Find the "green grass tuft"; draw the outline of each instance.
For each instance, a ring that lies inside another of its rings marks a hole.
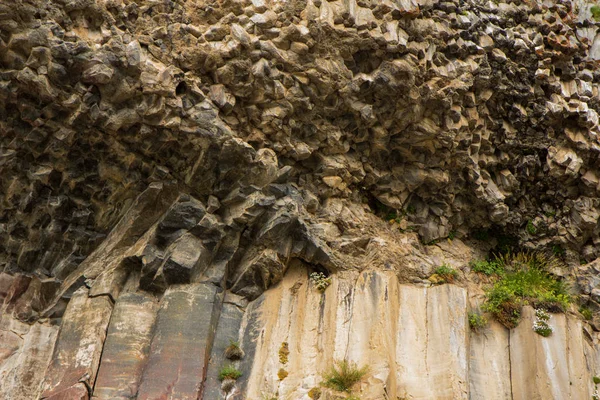
[[[356,364],[343,360],[335,363],[328,372],[323,375],[324,381],[323,386],[342,392],[350,392],[351,388],[363,378],[368,372],[368,367],[358,368]]]
[[[232,365],[225,365],[227,366],[223,366],[219,372],[219,380],[222,381],[226,379],[231,379],[236,380],[243,375],[242,374],[237,368],[236,368]]]
[[[454,281],[458,276],[458,272],[453,268],[445,264],[442,265],[435,269],[434,273],[438,275],[445,282],[450,283]]]

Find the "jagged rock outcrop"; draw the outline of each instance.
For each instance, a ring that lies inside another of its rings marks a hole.
[[[585,0],[549,2],[312,0],[274,1],[17,0],[0,4],[0,379],[0,399],[258,399],[264,396],[305,399],[334,360],[346,359],[370,366],[370,373],[358,389],[363,399],[397,398],[448,399],[591,398],[599,365],[600,298],[599,257],[600,179],[598,173],[600,23],[594,21],[592,5]],[[481,335],[469,331],[466,314],[481,304],[482,282],[467,263],[503,246],[552,252],[564,259],[566,268],[552,272],[571,284],[571,291],[594,312],[591,322],[581,322],[573,309],[552,319],[555,335],[542,339],[531,330],[532,310],[526,309],[523,323],[511,332],[495,323]],[[218,380],[226,347],[238,340],[246,356],[234,362],[243,374],[235,383]],[[428,277],[442,263],[461,271],[456,285],[433,286]],[[332,279],[332,286],[320,293],[307,276],[315,271]],[[289,352],[285,364],[278,355],[284,342]],[[340,398],[325,389],[321,398]]]

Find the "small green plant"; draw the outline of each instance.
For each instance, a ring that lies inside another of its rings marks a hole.
[[[481,314],[474,312],[470,312],[468,315],[468,319],[469,325],[471,330],[475,332],[479,332],[487,326],[488,322],[487,318]]]
[[[218,376],[220,381],[227,379],[237,380],[242,374],[239,370],[232,365],[225,365],[227,366],[223,366],[219,372],[219,376]]]
[[[566,253],[564,249],[559,245],[553,245],[552,248],[552,253],[557,257],[564,257]]]
[[[550,314],[548,314],[545,310],[541,309],[536,309],[535,312],[536,317],[533,323],[533,330],[540,335],[544,337],[547,337],[551,335],[553,331],[553,329],[548,322],[550,318]]]
[[[595,5],[590,8],[590,11],[594,20],[596,21],[600,21],[600,6],[596,5]]]
[[[594,376],[593,379],[594,384],[596,385],[600,384],[600,377],[596,376]]]
[[[585,320],[592,320],[593,318],[593,314],[591,310],[586,306],[582,305],[579,309],[579,311],[582,316]]]
[[[327,287],[331,285],[332,281],[331,277],[326,277],[324,273],[320,272],[314,272],[309,275],[309,276],[311,280],[318,290],[322,293],[327,289]]]
[[[352,387],[362,379],[368,372],[368,366],[358,368],[356,364],[344,360],[335,362],[328,372],[323,375],[324,381],[323,386],[342,392],[350,392]]]
[[[360,400],[360,397],[359,397],[355,395],[351,395],[345,398],[347,399],[344,400]]]
[[[537,308],[541,308],[555,312],[565,312],[571,300],[563,283],[552,276],[547,271],[561,265],[558,259],[538,253],[518,253],[514,255],[509,254],[495,259],[505,272],[486,292],[486,300],[482,307],[484,311],[491,313],[497,320],[509,329],[516,327],[520,319],[522,305],[530,304]]]
[[[534,235],[537,233],[537,229],[536,227],[531,220],[529,220],[526,226],[526,230],[530,235]]]
[[[290,353],[289,349],[288,344],[287,342],[282,342],[279,352],[279,360],[281,364],[287,364],[289,355]]]
[[[448,239],[453,240],[455,239],[457,232],[455,231],[450,231],[449,236],[448,234]]]
[[[458,276],[458,272],[453,268],[445,264],[443,264],[435,269],[434,273],[440,277],[443,281],[443,282],[450,283],[454,281]]]
[[[244,354],[243,350],[240,347],[238,342],[231,340],[229,345],[225,350],[225,356],[227,359],[234,360],[239,360],[243,358]]]
[[[395,212],[390,212],[386,214],[384,218],[388,221],[390,222],[401,223],[403,216]]]
[[[473,272],[482,273],[488,276],[495,275],[499,275],[497,276],[503,275],[504,271],[500,263],[494,260],[486,261],[488,260],[478,260],[470,262],[470,265]]]

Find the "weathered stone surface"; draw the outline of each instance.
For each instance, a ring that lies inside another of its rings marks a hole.
[[[63,391],[73,391],[78,392],[70,388],[82,381],[88,386],[93,388],[100,360],[107,329],[113,306],[108,296],[88,297],[88,291],[85,287],[77,290],[70,301],[64,316],[56,342],[50,364],[45,374],[42,397],[58,396]]]
[[[468,332],[466,291],[453,285],[442,285],[427,289],[408,287],[402,287],[400,294],[400,317],[398,323],[399,328],[397,350],[397,362],[400,373],[398,380],[400,396],[411,396],[415,398],[464,399],[468,398]]]
[[[221,389],[221,383],[218,377],[219,372],[222,366],[233,362],[226,358],[225,351],[232,343],[240,343],[239,337],[240,329],[245,310],[242,308],[247,302],[235,295],[230,294],[225,297],[219,318],[206,375],[206,378],[203,385],[203,399],[207,400],[212,399],[224,399],[226,395]]]
[[[46,368],[50,362],[50,359],[59,328],[58,326],[47,323],[36,323],[30,326],[18,322],[14,320],[9,323],[10,317],[3,315],[0,325],[0,379],[2,383],[0,387],[0,398],[6,399],[23,400],[37,399],[40,395],[41,387]]]
[[[569,321],[569,316],[553,314],[548,324],[555,330],[550,337],[544,338],[533,331],[532,327],[535,316],[534,310],[528,306],[523,309],[523,319],[517,328],[510,332],[510,346],[511,378],[513,399],[540,399],[549,398],[582,399],[591,397],[590,387],[589,383],[592,378],[586,364],[580,325],[579,321]]]
[[[260,396],[263,391],[301,398],[313,387],[320,385],[322,374],[337,360],[346,359],[369,367],[369,375],[355,390],[367,399],[381,398],[385,395],[426,399],[435,398],[468,398],[468,336],[466,290],[452,285],[444,285],[428,289],[399,285],[394,274],[377,271],[364,272],[350,281],[351,276],[341,277],[322,295],[308,282],[306,270],[297,264],[288,273],[281,284],[266,294],[258,309],[261,313],[258,340],[252,375],[248,379],[247,393],[249,397]],[[282,363],[279,357],[279,350],[284,342],[288,343],[290,353],[288,362]],[[284,380],[280,381],[277,374],[281,367],[290,373]],[[250,323],[245,329],[258,329]]]
[[[176,285],[168,288],[161,301],[147,362],[140,382],[137,398],[141,400],[157,399],[162,398],[172,400],[196,399],[202,394],[202,383],[204,379],[220,311],[222,296],[213,284]]]
[[[104,343],[101,361],[94,389],[93,399],[103,400],[116,399],[123,400],[131,398],[136,395],[141,376],[148,357],[155,319],[158,308],[158,302],[152,295],[141,293],[125,293],[119,297],[115,305],[107,332],[107,337]]]
[[[511,373],[510,355],[512,350],[509,346],[509,331],[502,325],[492,320],[489,325],[480,332],[471,332],[469,339],[470,353],[469,358],[469,399],[476,400],[492,399],[505,400],[512,400]]]
[[[50,398],[85,398],[97,388],[99,396],[128,396],[138,391],[147,398],[223,397],[215,378],[224,341],[233,335],[240,311],[227,302],[220,318],[220,298],[233,292],[251,301],[239,334],[247,357],[236,362],[244,374],[227,395],[231,398],[306,397],[334,360],[347,359],[371,365],[372,371],[357,388],[362,399],[401,398],[590,398],[590,374],[597,375],[600,321],[600,258],[599,83],[600,35],[590,0],[547,1],[311,0],[168,1],[14,0],[0,3],[0,355],[3,371],[21,373],[14,361],[35,362],[22,352],[39,349],[33,325],[62,326],[44,387]],[[568,267],[556,271],[594,314],[581,335],[577,320],[555,318],[560,329],[548,340],[493,326],[480,337],[466,330],[466,292],[480,292],[486,281],[469,272],[468,261],[485,258],[507,244],[513,249],[551,251],[565,260]],[[144,344],[155,316],[151,307],[119,325],[101,349],[111,302],[126,304],[130,296],[149,296],[149,291],[162,305],[141,384]],[[431,272],[444,263],[457,269],[457,286],[432,286]],[[321,295],[307,278],[307,270],[332,274],[333,284]],[[34,393],[37,373],[11,382],[6,393]],[[535,377],[525,374],[547,359],[567,364],[567,371],[542,366]],[[93,383],[101,351],[106,355],[102,383]],[[291,351],[284,367],[277,356],[284,341]],[[517,367],[514,351],[529,354]],[[342,398],[340,394],[324,391],[323,398]],[[32,381],[31,392],[17,385]]]

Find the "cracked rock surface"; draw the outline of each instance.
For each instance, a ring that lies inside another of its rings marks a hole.
[[[600,33],[587,0],[538,1],[424,0],[12,0],[0,4],[0,399],[308,399],[329,364],[341,358],[372,366],[367,379],[358,388],[362,399],[454,399],[591,398],[600,365],[600,263],[600,127]],[[588,324],[571,314],[555,316],[555,334],[541,343],[531,330],[532,310],[526,310],[523,325],[511,332],[494,323],[484,338],[469,332],[467,313],[481,305],[482,290],[468,263],[508,244],[513,248],[555,253],[567,267],[556,272],[595,314]],[[233,363],[243,374],[236,382],[219,380],[225,349],[237,341],[246,355]],[[460,270],[457,285],[432,286],[427,278],[443,263]],[[307,276],[315,271],[331,278],[332,286],[321,294]],[[285,342],[290,353],[283,364],[279,352]],[[322,399],[338,399],[340,395],[323,389]]]

